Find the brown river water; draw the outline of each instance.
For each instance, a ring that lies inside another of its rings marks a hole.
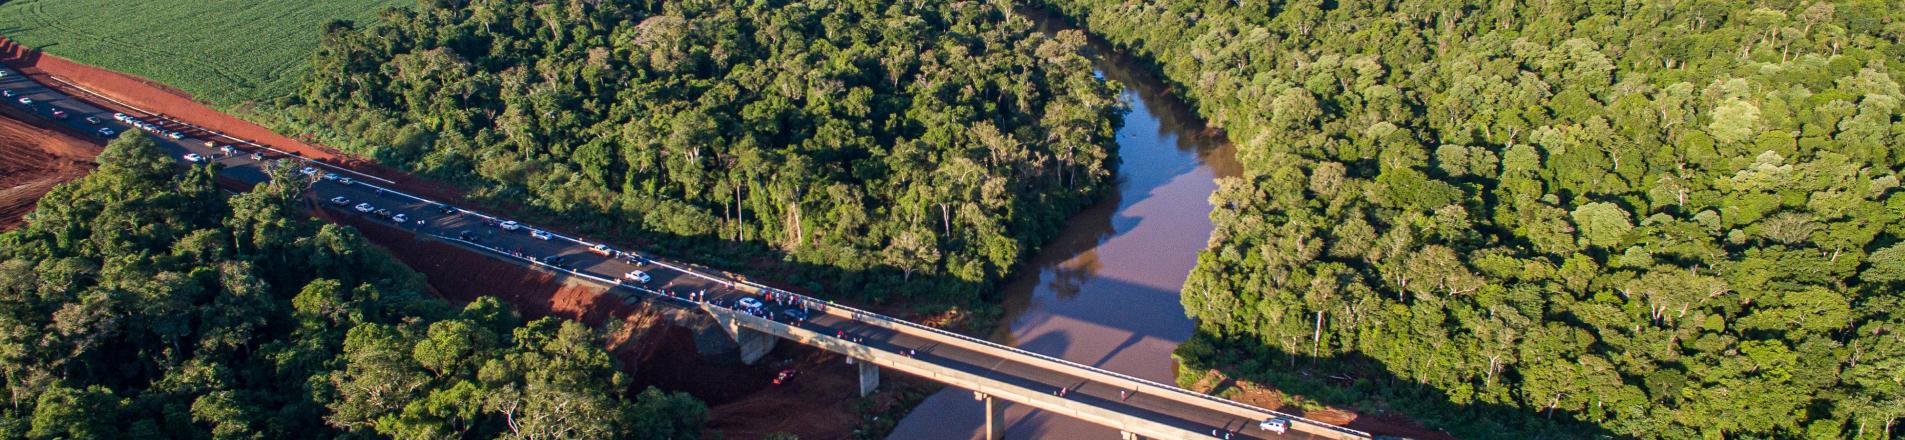
[[[1178,293],[1211,231],[1209,195],[1215,190],[1215,178],[1241,174],[1232,149],[1219,132],[1211,130],[1141,64],[1094,40],[1094,64],[1101,75],[1124,86],[1122,97],[1131,109],[1116,136],[1121,162],[1114,194],[1070,219],[1061,235],[1046,245],[1006,286],[1006,319],[991,339],[1032,351],[1164,383],[1175,383],[1171,352],[1192,334],[1195,324],[1184,315]],[[890,440],[983,439],[983,406],[966,390],[946,388],[919,404],[889,435]],[[1118,439],[1116,430],[1009,403],[1005,410],[1007,439]],[[1049,33],[1067,25],[1030,13]]]

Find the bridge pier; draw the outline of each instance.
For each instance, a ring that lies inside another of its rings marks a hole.
[[[974,399],[982,401],[985,408],[985,424],[986,440],[1003,440],[1005,427],[1004,412],[1004,402],[985,393],[974,391]]]
[[[880,370],[878,366],[868,361],[858,361],[857,363],[853,357],[846,357],[848,363],[857,364],[858,368],[858,379],[860,396],[865,397],[871,394],[877,389],[880,379]]]
[[[743,364],[753,365],[771,351],[776,345],[779,339],[773,335],[741,326],[740,320],[717,313],[713,315],[720,321],[724,330],[739,345],[739,357]]]

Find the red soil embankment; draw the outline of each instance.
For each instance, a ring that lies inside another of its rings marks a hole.
[[[573,319],[599,327],[620,319],[623,325],[607,342],[612,353],[632,372],[636,388],[651,386],[690,393],[710,406],[710,423],[705,427],[729,438],[759,438],[775,432],[791,432],[803,438],[830,439],[849,438],[860,417],[852,404],[857,400],[857,370],[836,355],[793,344],[782,344],[769,358],[767,368],[710,361],[697,355],[693,330],[667,322],[661,311],[642,303],[630,304],[598,287],[564,281],[553,274],[516,265],[435,240],[419,238],[411,232],[358,216],[338,215],[313,205],[314,212],[330,221],[351,226],[413,268],[424,274],[439,297],[464,303],[486,295],[496,296],[511,304],[528,319],[551,316]],[[770,383],[780,367],[794,367],[803,373],[785,387]],[[905,377],[882,378],[897,386],[905,386]]]
[[[11,117],[13,112],[6,112],[8,117],[0,117],[0,230],[9,230],[21,225],[22,217],[34,208],[40,198],[58,184],[83,176],[93,168],[92,159],[101,150],[100,146],[87,140],[58,131],[34,126]]]

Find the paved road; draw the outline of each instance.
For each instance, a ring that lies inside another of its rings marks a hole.
[[[1214,438],[1313,438],[1293,430],[1285,437],[1256,428],[1257,421],[1240,418],[1235,411],[1219,411],[1183,404],[1183,395],[1120,394],[1121,389],[1070,368],[1055,368],[1032,355],[1001,346],[978,351],[934,342],[924,329],[892,328],[814,311],[805,321],[792,318],[808,308],[802,301],[817,301],[783,293],[770,297],[748,294],[741,281],[722,277],[720,272],[658,258],[634,249],[614,247],[607,256],[589,250],[599,243],[551,232],[545,240],[531,235],[531,225],[511,232],[493,225],[505,220],[401,193],[401,176],[368,176],[322,164],[308,163],[277,151],[246,145],[234,145],[230,153],[222,149],[234,140],[94,96],[81,100],[24,77],[12,69],[1,69],[0,89],[12,92],[1,105],[19,106],[79,131],[91,133],[105,127],[119,132],[140,130],[113,117],[116,110],[158,127],[151,135],[177,158],[194,153],[221,165],[220,175],[245,183],[259,183],[268,179],[264,166],[294,166],[312,173],[311,195],[337,214],[366,216],[390,222],[374,210],[388,210],[391,217],[402,213],[407,220],[398,226],[508,260],[613,283],[632,271],[641,271],[653,278],[645,284],[630,282],[613,290],[628,298],[691,308],[703,299],[721,307],[735,307],[744,300],[765,302],[757,314],[826,335],[839,335],[873,349],[904,354],[945,367],[1033,390],[1065,390],[1065,398],[1198,433],[1212,432]],[[59,89],[85,93],[73,85],[60,84]],[[374,211],[366,214],[354,208],[367,203]],[[551,267],[549,256],[568,260]],[[51,116],[56,108],[67,115],[59,120]],[[31,105],[17,102],[22,97],[32,100]],[[166,136],[178,131],[180,140]]]

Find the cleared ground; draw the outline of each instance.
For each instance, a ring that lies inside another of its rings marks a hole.
[[[91,158],[98,153],[99,147],[87,141],[62,133],[33,126],[7,116],[0,116],[0,230],[12,229],[18,226],[22,216],[33,208],[39,198],[57,184],[82,176],[91,169]]]
[[[121,0],[15,0],[0,2],[0,36],[79,62],[141,76],[179,88],[221,108],[247,101],[261,101],[289,94],[302,76],[305,57],[316,47],[321,25],[336,18],[366,23],[386,7],[412,4],[412,0],[159,0],[128,2]]]

